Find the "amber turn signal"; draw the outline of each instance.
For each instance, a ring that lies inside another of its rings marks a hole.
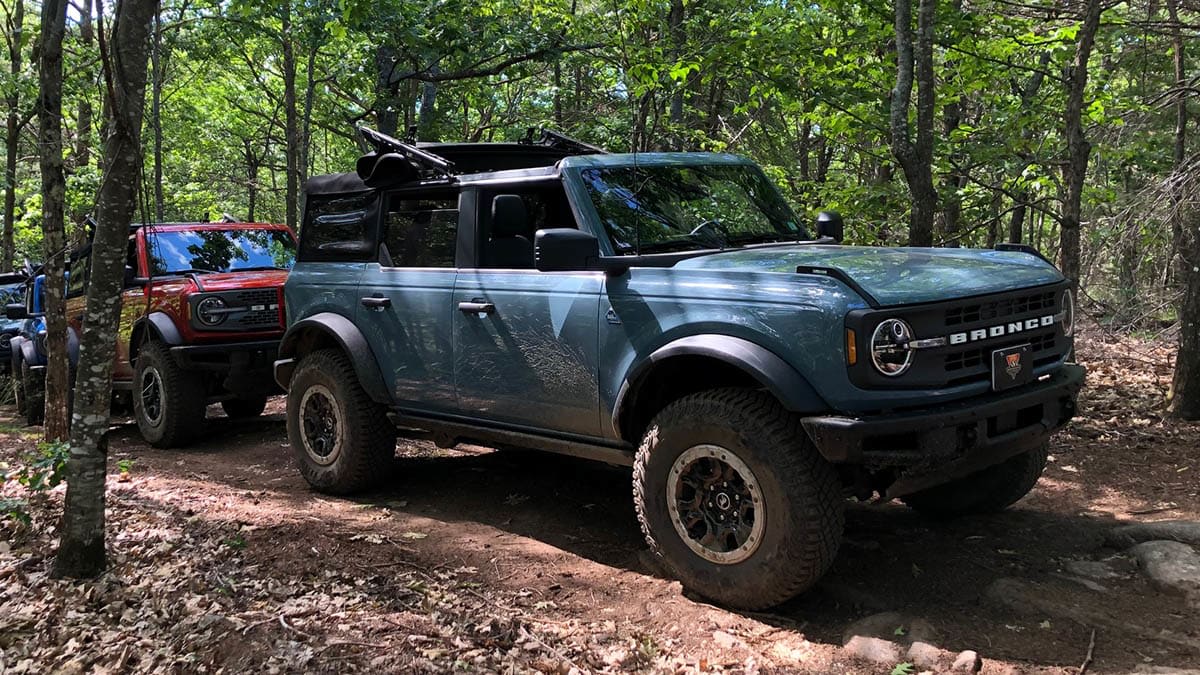
[[[846,349],[848,365],[854,366],[857,361],[857,352],[856,335],[854,330],[847,328],[846,331]]]

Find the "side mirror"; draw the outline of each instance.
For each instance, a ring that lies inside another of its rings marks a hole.
[[[138,285],[136,279],[136,271],[132,266],[126,265],[124,268],[123,287],[128,288]]]
[[[5,305],[5,313],[8,320],[22,320],[28,318],[28,313],[26,307],[23,303],[14,303]]]
[[[818,239],[828,237],[839,243],[843,240],[844,230],[844,225],[843,220],[839,213],[835,211],[823,211],[818,214],[816,221]]]
[[[572,271],[591,269],[600,255],[598,239],[593,235],[573,228],[551,228],[537,231],[535,235],[535,267],[540,271]]]

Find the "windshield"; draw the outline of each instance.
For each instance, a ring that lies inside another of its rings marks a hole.
[[[147,244],[152,276],[193,271],[197,273],[279,269],[288,270],[293,266],[296,253],[296,244],[290,233],[282,230],[252,229],[204,229],[191,231],[161,231],[148,233]]]
[[[698,165],[594,168],[582,170],[582,178],[600,219],[618,255],[627,255],[733,247],[749,244],[806,239],[807,235],[780,194],[757,167],[745,165]]]

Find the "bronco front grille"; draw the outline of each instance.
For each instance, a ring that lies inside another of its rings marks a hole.
[[[280,330],[284,327],[281,296],[278,288],[260,288],[246,290],[199,294],[191,298],[192,323],[198,330],[224,332],[258,332]],[[201,299],[213,295],[220,297],[225,302],[227,309],[225,322],[215,325],[204,325],[195,318],[196,305]]]
[[[991,355],[994,350],[1029,344],[1034,369],[1060,361],[1070,349],[1071,340],[1062,336],[1062,326],[1057,322],[1025,329],[1025,322],[1056,314],[1061,311],[1059,300],[1067,284],[1061,283],[1052,286],[1020,290],[991,296],[908,307],[855,311],[847,318],[847,325],[855,330],[858,340],[859,363],[850,367],[851,381],[864,388],[914,389],[950,387],[991,381]],[[870,363],[869,340],[874,328],[886,318],[901,318],[910,324],[917,339],[946,339],[944,345],[916,350],[910,371],[893,379],[879,374]],[[1020,331],[952,345],[950,335],[966,335],[996,326],[1021,325]]]

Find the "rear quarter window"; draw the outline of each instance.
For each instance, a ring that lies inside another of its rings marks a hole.
[[[375,243],[378,220],[378,194],[371,191],[366,193],[310,196],[307,201],[300,239],[299,261],[327,261],[360,262],[376,259]]]

